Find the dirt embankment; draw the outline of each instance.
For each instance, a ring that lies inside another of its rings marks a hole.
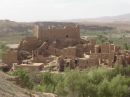
[[[11,77],[9,76],[8,75],[3,73],[3,72],[0,71],[0,97],[30,97],[27,93],[27,91],[17,86],[11,82],[6,79],[8,79]]]
[[[14,82],[8,80],[13,79],[12,77],[0,71],[0,97],[58,97],[54,94],[48,93],[35,93],[29,92],[29,90],[24,89],[12,83]]]

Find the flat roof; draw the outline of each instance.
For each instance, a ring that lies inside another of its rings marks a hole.
[[[17,49],[19,45],[20,44],[7,44],[6,46],[11,49]]]

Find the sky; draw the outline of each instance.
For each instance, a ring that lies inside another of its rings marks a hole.
[[[130,13],[130,0],[0,0],[0,20],[7,19],[14,21],[24,22],[37,21],[50,21],[63,20],[74,19],[91,18],[95,18],[105,16],[114,16],[123,14]]]

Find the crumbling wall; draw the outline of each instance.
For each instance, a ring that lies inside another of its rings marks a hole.
[[[83,56],[84,52],[84,48],[83,44],[78,44],[76,47],[76,56],[79,57],[85,57]]]
[[[75,58],[76,56],[76,47],[67,47],[69,48],[65,48],[62,50],[62,54],[61,55],[65,58]]]
[[[120,51],[118,50],[120,49],[113,44],[105,43],[107,44],[102,44],[101,47],[101,53],[112,53]]]
[[[95,45],[95,49],[94,47],[95,51],[96,55],[97,53],[101,53],[101,49],[100,45]]]
[[[102,53],[101,56],[101,63],[105,63],[104,64],[109,66],[113,66],[114,62],[113,64],[115,56],[115,54],[113,53]]]
[[[101,47],[101,53],[109,53],[109,44],[102,44]]]
[[[75,25],[76,26],[70,26],[60,27],[62,28],[53,26],[48,26],[48,28],[46,28],[43,26],[37,26],[39,25],[35,26],[35,30],[33,31],[35,31],[34,36],[35,36],[39,39],[43,41],[52,41],[59,40],[63,40],[67,38],[69,38],[79,40],[80,38],[80,31],[79,26]]]
[[[116,65],[120,65],[125,64],[125,60],[123,59],[125,59],[124,55],[117,55]]]
[[[110,48],[109,46],[110,51],[108,52],[113,53],[115,52],[115,50],[116,46],[114,44],[110,44]]]
[[[79,63],[79,68],[81,69],[85,69],[91,67],[98,66],[99,64],[99,60],[95,58],[87,58],[89,59],[83,58],[79,58],[78,62],[79,61],[78,65]]]
[[[45,64],[50,62],[54,60],[54,57],[50,57],[49,55],[49,57],[45,57],[41,55],[40,55],[33,57],[33,58],[32,62],[37,63],[45,63]]]
[[[83,45],[84,51],[85,53],[90,54],[95,53],[95,41],[92,41],[88,43]]]
[[[12,65],[12,63],[18,63],[17,56],[17,51],[13,50],[10,50],[8,51],[2,55],[2,62],[8,65]]]
[[[96,45],[96,40],[94,39],[90,39],[89,41],[92,45]]]
[[[44,64],[42,63],[35,63],[31,64],[27,64],[15,65],[14,66],[15,69],[21,69],[26,70],[31,72],[34,71],[32,72],[36,71],[40,71],[43,70],[44,66]]]
[[[18,50],[23,50],[27,51],[32,52],[32,50],[34,50],[40,46],[42,42],[37,39],[36,37],[27,37],[23,39],[20,43]]]
[[[78,65],[79,63],[79,67],[80,69],[84,69],[88,68],[88,60],[85,58],[79,58],[78,61],[79,61]]]

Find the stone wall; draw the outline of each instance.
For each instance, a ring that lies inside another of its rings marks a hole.
[[[76,56],[76,47],[67,47],[69,48],[65,48],[62,50],[62,54],[61,55],[65,58],[75,58]]]
[[[24,50],[26,51],[33,52],[31,51],[37,48],[41,45],[42,42],[40,41],[35,37],[27,37],[25,38],[21,41],[18,49],[20,50]]]
[[[102,44],[101,47],[101,53],[112,53],[116,52],[116,48],[118,48],[113,44],[105,43],[107,44]]]
[[[26,64],[14,65],[14,68],[17,69],[23,69],[31,72],[34,71],[32,72],[36,71],[40,71],[43,70],[44,66],[44,64],[42,63],[34,63],[32,64]]]
[[[8,65],[12,65],[12,63],[18,63],[17,56],[17,51],[13,50],[10,50],[8,51],[2,55],[2,62]]]
[[[68,26],[62,27],[48,26],[48,28],[43,27],[45,26],[36,25],[35,28],[34,32],[35,30],[34,36],[35,36],[39,39],[43,41],[48,41],[63,40],[67,38],[73,39],[77,39],[76,40],[80,39],[80,31],[79,26],[75,25],[76,26]]]
[[[79,63],[78,62],[79,66],[80,69],[85,69],[91,67],[98,66],[99,64],[99,60],[95,58],[87,58],[89,59],[84,58],[80,58],[78,59]]]

